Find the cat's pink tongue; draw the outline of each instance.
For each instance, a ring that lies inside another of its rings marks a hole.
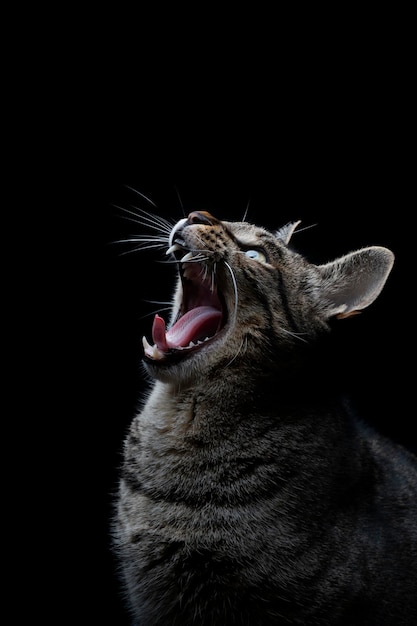
[[[210,336],[215,334],[221,318],[221,312],[216,308],[209,306],[201,306],[193,309],[182,316],[167,333],[164,319],[158,315],[155,316],[152,331],[153,341],[157,346],[160,351],[165,352],[169,349],[174,348],[187,347],[191,341],[196,342]]]

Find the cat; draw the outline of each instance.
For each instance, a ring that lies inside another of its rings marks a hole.
[[[112,527],[113,547],[120,564],[121,587],[135,626],[273,626],[292,625],[325,626],[416,626],[417,622],[417,460],[412,452],[382,436],[358,417],[343,394],[338,365],[344,357],[331,346],[335,325],[370,306],[382,291],[394,263],[394,254],[387,248],[370,245],[323,264],[313,264],[291,246],[291,239],[300,222],[290,222],[274,232],[250,223],[221,221],[206,211],[194,211],[174,225],[149,214],[143,220],[159,232],[142,240],[151,247],[163,247],[167,255],[179,268],[169,324],[158,314],[154,317],[151,342],[144,338],[143,362],[152,385],[126,435]]]

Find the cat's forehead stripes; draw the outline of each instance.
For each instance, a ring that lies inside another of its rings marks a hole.
[[[245,247],[254,245],[258,247],[260,242],[272,244],[276,246],[277,242],[277,238],[263,228],[246,223],[237,223],[223,222],[223,224],[232,235],[236,239],[237,243]]]

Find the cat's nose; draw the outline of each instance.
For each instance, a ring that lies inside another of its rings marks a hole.
[[[205,211],[195,211],[188,214],[187,225],[194,225],[198,224],[207,225],[214,225],[220,221],[209,213]]]

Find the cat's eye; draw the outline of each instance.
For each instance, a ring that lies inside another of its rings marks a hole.
[[[267,261],[266,254],[265,256],[264,252],[258,249],[250,249],[245,252],[246,256],[257,261],[261,263],[266,263]]]

